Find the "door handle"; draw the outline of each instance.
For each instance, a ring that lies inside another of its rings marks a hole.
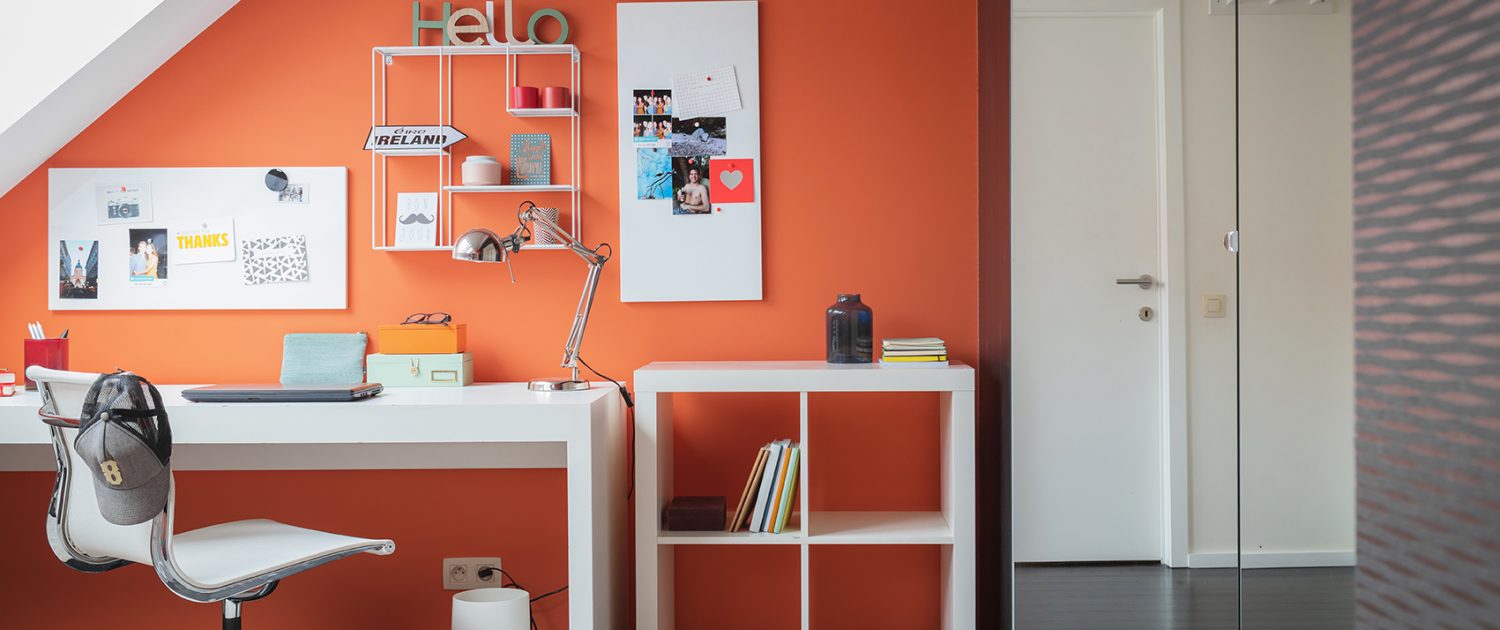
[[[1120,278],[1115,281],[1117,285],[1135,285],[1144,290],[1151,289],[1156,283],[1153,277],[1149,274],[1143,274],[1136,278]]]

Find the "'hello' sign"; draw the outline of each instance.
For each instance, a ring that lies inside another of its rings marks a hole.
[[[442,43],[457,46],[488,44],[492,45],[515,44],[523,45],[539,43],[535,28],[542,18],[551,17],[559,23],[561,30],[557,38],[547,44],[565,44],[569,33],[569,25],[565,16],[556,9],[541,9],[533,13],[527,23],[527,40],[517,40],[513,34],[513,13],[512,0],[505,0],[504,5],[503,41],[495,36],[496,25],[493,0],[486,0],[484,14],[475,9],[467,8],[454,12],[450,2],[442,3],[442,17],[439,21],[422,19],[421,0],[413,0],[412,46],[419,46],[421,30],[438,30],[442,32]]]

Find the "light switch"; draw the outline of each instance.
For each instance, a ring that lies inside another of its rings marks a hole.
[[[1223,318],[1226,314],[1226,296],[1222,294],[1205,294],[1203,304],[1204,318]]]

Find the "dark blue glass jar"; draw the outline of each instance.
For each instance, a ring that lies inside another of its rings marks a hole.
[[[827,309],[826,320],[826,341],[827,363],[873,363],[873,319],[872,310],[860,300],[860,294],[840,294],[836,303]]]

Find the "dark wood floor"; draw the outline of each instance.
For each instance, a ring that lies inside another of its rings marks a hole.
[[[1119,566],[1017,566],[1015,573],[1015,617],[1017,630],[1177,630],[1232,630],[1237,628],[1236,569],[1170,569],[1157,565]],[[1353,567],[1291,569],[1257,569],[1244,571],[1244,628],[1255,630],[1346,630],[1354,627]]]

